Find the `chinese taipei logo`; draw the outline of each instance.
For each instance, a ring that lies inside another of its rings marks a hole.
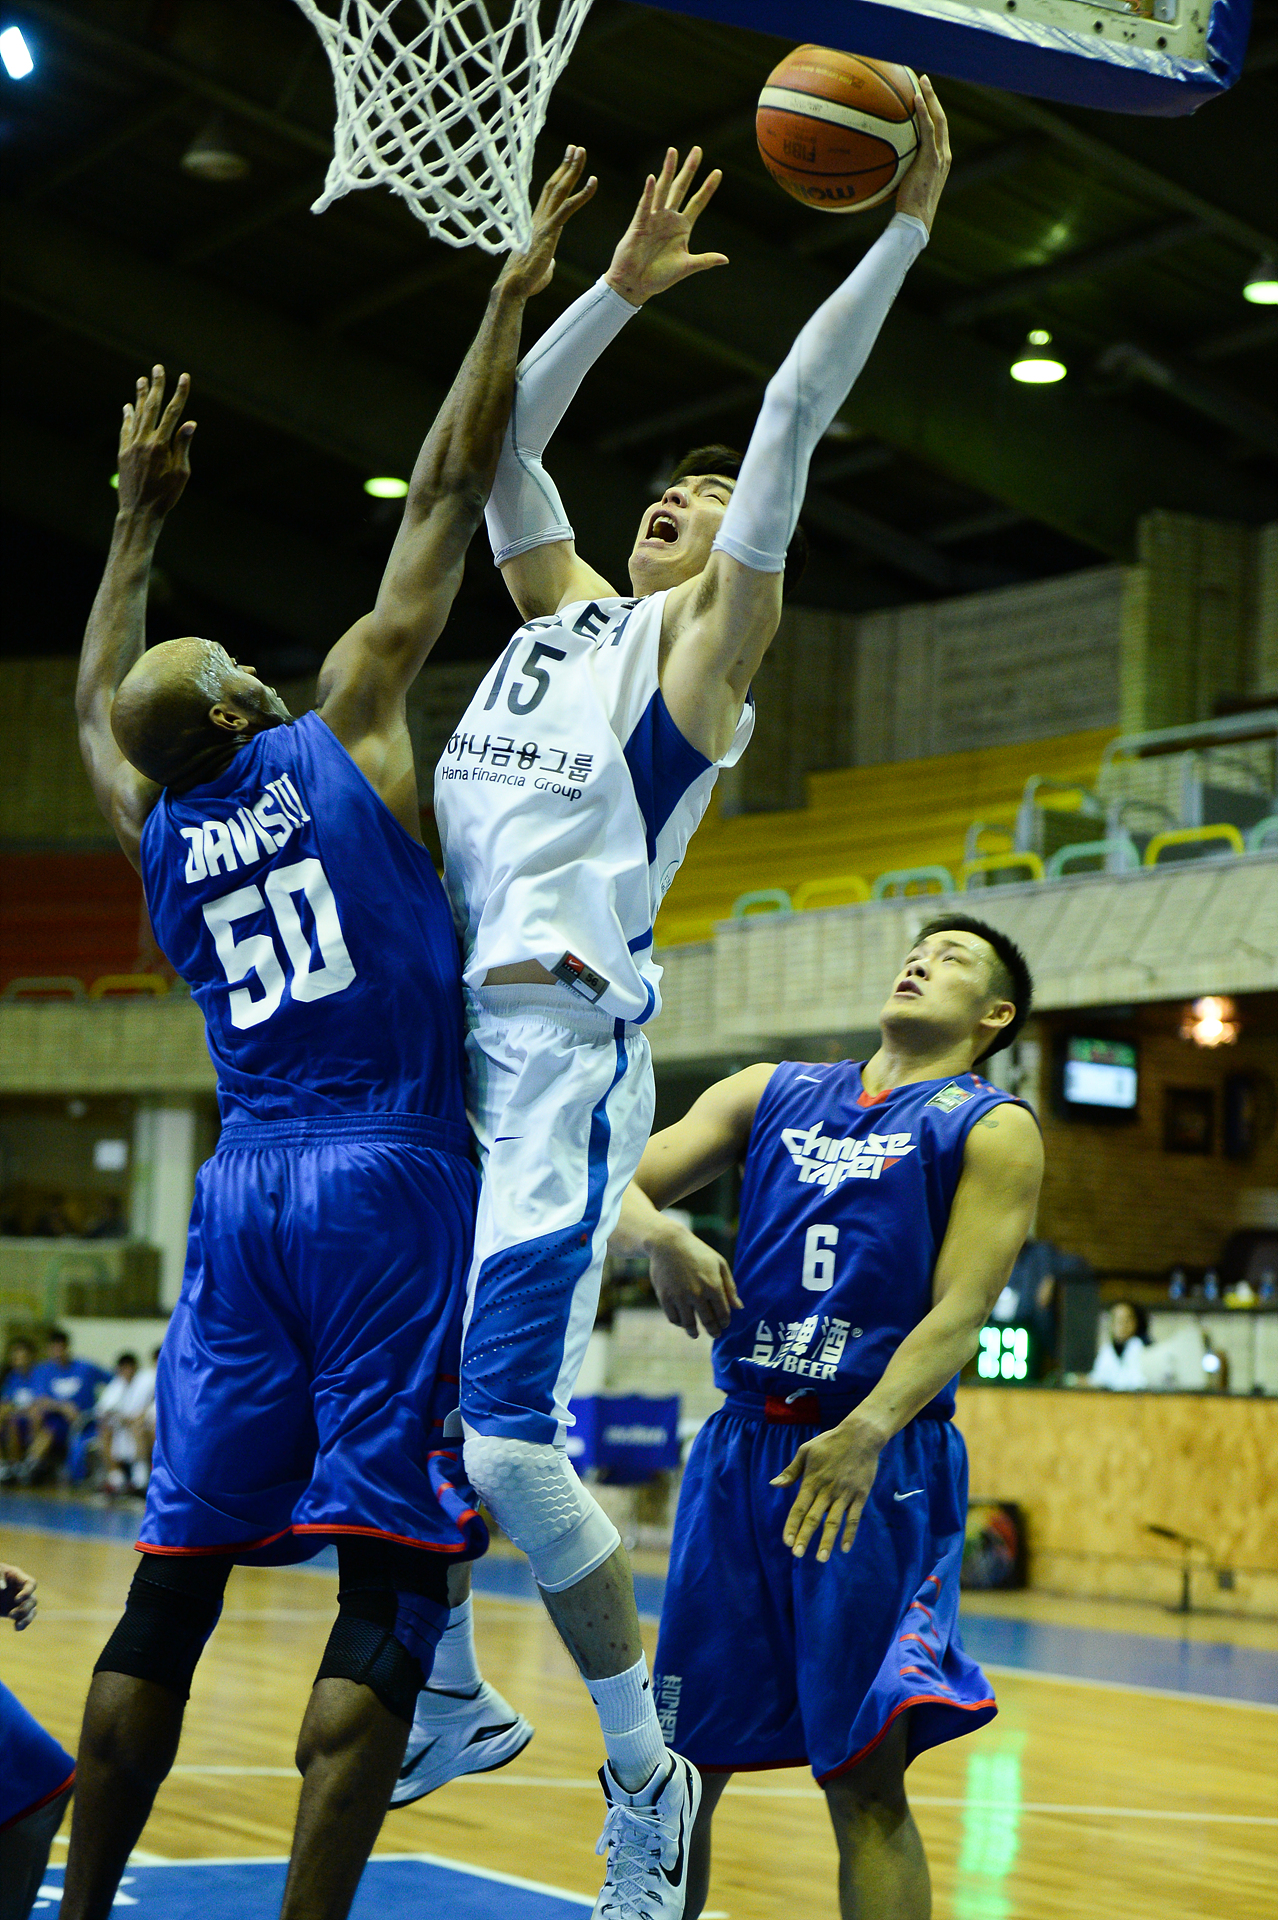
[[[786,1128],[782,1130],[782,1141],[798,1170],[801,1183],[821,1186],[832,1192],[848,1179],[879,1179],[885,1170],[915,1150],[909,1133],[882,1136],[872,1133],[864,1138],[830,1138],[824,1135],[822,1123],[818,1122],[807,1128]]]

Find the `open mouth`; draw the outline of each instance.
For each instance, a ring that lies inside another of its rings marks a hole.
[[[922,997],[922,989],[914,979],[906,979],[899,984],[895,991],[897,995],[908,995],[918,997]]]
[[[677,542],[679,537],[678,523],[670,513],[663,509],[657,509],[649,520],[646,538],[659,540],[672,544]]]

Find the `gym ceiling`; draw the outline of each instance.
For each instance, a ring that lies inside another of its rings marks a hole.
[[[38,65],[26,81],[1,80],[8,366],[1,476],[9,548],[9,655],[74,652],[111,526],[115,432],[134,377],[157,359],[193,375],[194,481],[163,538],[152,633],[208,632],[276,678],[305,672],[372,596],[400,509],[364,494],[370,474],[403,475],[478,321],[495,264],[487,254],[443,247],[385,190],[356,193],[312,217],[331,147],[330,73],[316,36],[290,0],[16,0],[2,12],[26,30]],[[850,612],[1023,581],[1134,554],[1138,515],[1153,506],[1260,524],[1278,513],[1278,425],[1272,381],[1278,313],[1241,295],[1261,255],[1278,255],[1278,3],[1259,0],[1248,65],[1237,89],[1188,120],[1141,119],[1075,110],[941,80],[956,161],[931,244],[910,277],[852,400],[816,459],[804,516],[814,553],[800,600]],[[697,236],[732,260],[650,305],[589,377],[553,448],[553,464],[586,554],[619,584],[636,523],[675,455],[708,439],[744,445],[764,383],[800,324],[873,240],[882,216],[839,219],[802,210],[767,179],[753,145],[754,99],[786,43],[615,0],[598,0],[552,104],[541,153],[585,143],[600,192],[564,236],[554,286],[528,310],[528,341],[602,271],[645,175],[669,144],[700,142],[726,178]],[[502,644],[511,621],[481,535],[439,658],[470,658]],[[1007,371],[1030,327],[1049,329],[1069,376],[1054,387],[1017,386]],[[218,184],[183,171],[182,158],[216,115],[222,143],[248,162],[242,178]]]

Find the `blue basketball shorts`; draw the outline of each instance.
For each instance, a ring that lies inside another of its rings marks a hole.
[[[655,1102],[650,1050],[642,1030],[599,1013],[565,988],[519,986],[474,989],[467,994],[467,1105],[483,1168],[463,1349],[461,1410],[467,1432],[563,1446],[571,1398],[595,1321],[607,1242],[617,1223],[621,1201],[649,1138]]]
[[[73,1783],[75,1763],[54,1737],[47,1733],[8,1688],[0,1684],[0,1830],[12,1826],[51,1801]]]
[[[853,1767],[876,1747],[898,1715],[909,1708],[908,1758],[988,1722],[997,1710],[991,1685],[963,1649],[956,1625],[967,1494],[967,1461],[963,1438],[949,1422],[915,1419],[886,1445],[850,1551],[818,1564],[814,1541],[801,1561],[786,1548],[781,1534],[795,1491],[768,1484],[821,1428],[777,1422],[724,1409],[712,1416],[694,1442],[681,1490],[654,1670],[655,1698],[667,1742],[704,1771],[725,1772],[809,1765],[821,1784]]]
[[[454,1129],[418,1116],[389,1115],[230,1126],[198,1175],[182,1292],[162,1348],[156,1386],[156,1444],[139,1547],[158,1553],[230,1551],[239,1559],[268,1565],[300,1560],[341,1535],[367,1534],[470,1559],[483,1551],[487,1537],[460,1474],[460,1439],[445,1447],[443,1424],[458,1403],[461,1324],[478,1182]]]

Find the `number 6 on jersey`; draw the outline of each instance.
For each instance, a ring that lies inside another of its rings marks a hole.
[[[829,1224],[814,1224],[806,1231],[801,1285],[806,1289],[813,1291],[828,1291],[834,1286],[836,1258],[834,1250],[839,1238],[839,1227]]]

